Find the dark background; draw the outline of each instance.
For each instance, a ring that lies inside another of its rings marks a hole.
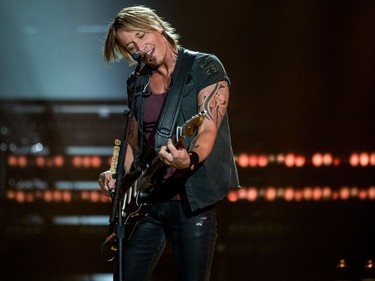
[[[108,215],[109,204],[73,200],[69,203],[47,203],[43,199],[28,204],[6,199],[9,190],[37,191],[39,186],[14,183],[44,181],[52,191],[55,180],[94,181],[107,164],[91,169],[79,169],[66,165],[63,169],[26,167],[22,168],[9,167],[7,161],[10,155],[26,155],[34,158],[29,148],[38,142],[43,143],[46,155],[66,154],[68,147],[110,147],[114,138],[122,136],[125,77],[133,70],[124,61],[110,65],[104,63],[101,52],[108,23],[122,7],[133,4],[144,4],[154,8],[174,26],[181,35],[181,44],[187,48],[216,54],[224,64],[232,83],[229,109],[234,153],[275,155],[281,153],[294,153],[309,156],[316,152],[328,152],[341,159],[342,166],[318,168],[308,165],[300,169],[271,165],[265,168],[239,168],[240,180],[243,187],[292,186],[296,189],[308,186],[329,186],[333,189],[343,186],[366,188],[374,185],[374,167],[352,167],[346,163],[352,152],[373,152],[375,137],[373,116],[375,85],[375,1],[248,1],[149,1],[59,0],[0,0],[1,41],[0,48],[1,203],[0,280],[107,280],[111,267],[100,259],[99,249],[107,228],[103,225],[55,225],[53,219],[57,215]],[[321,201],[286,202],[282,200],[249,202],[244,200],[232,203],[225,199],[218,206],[220,234],[213,269],[212,280],[324,280],[335,280],[335,264],[344,257],[358,280],[362,276],[361,269],[366,260],[374,257],[374,204],[372,200]],[[170,280],[170,260],[162,259],[154,280]]]

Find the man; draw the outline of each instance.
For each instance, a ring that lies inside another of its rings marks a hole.
[[[175,280],[209,280],[217,235],[215,204],[226,196],[230,187],[238,187],[237,171],[233,159],[227,115],[226,111],[229,98],[229,80],[223,66],[216,56],[208,54],[191,52],[179,45],[179,36],[171,25],[156,14],[154,10],[143,6],[135,6],[122,9],[110,25],[104,48],[104,57],[108,63],[124,57],[132,64],[138,58],[144,65],[140,73],[132,73],[127,82],[128,98],[134,91],[134,117],[130,122],[129,144],[125,162],[126,173],[145,167],[142,163],[149,151],[154,151],[162,164],[152,179],[153,188],[149,199],[152,203],[148,215],[140,218],[137,228],[125,244],[123,274],[126,281],[150,280],[153,271],[165,247],[167,240],[171,242],[173,255]],[[184,138],[182,143],[177,144],[170,138],[163,136],[161,126],[169,123],[180,126],[202,111],[204,119],[197,127],[193,136]],[[116,182],[108,170],[100,175],[99,183],[103,191],[108,193]],[[179,81],[184,89],[176,91]],[[171,111],[176,115],[171,117]],[[189,68],[188,61],[192,64]]]

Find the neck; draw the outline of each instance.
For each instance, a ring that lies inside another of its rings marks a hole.
[[[178,51],[177,49],[172,49],[171,47],[170,52],[167,53],[167,54],[163,64],[162,64],[156,69],[154,70],[159,74],[164,77],[170,77],[172,74],[174,70],[176,63],[177,59]]]

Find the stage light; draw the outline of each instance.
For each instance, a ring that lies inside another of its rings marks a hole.
[[[265,198],[268,201],[274,201],[276,198],[276,189],[274,187],[270,187],[266,189]]]
[[[285,190],[284,195],[284,199],[287,201],[292,201],[294,198],[294,189],[291,187],[287,187]]]
[[[312,157],[312,163],[315,167],[319,167],[322,166],[323,162],[323,158],[322,154],[319,153],[315,153]]]
[[[236,202],[238,201],[238,197],[237,193],[238,195],[237,191],[230,191],[227,196],[227,200],[230,202]]]
[[[77,167],[75,168],[81,167],[82,163],[82,158],[79,156],[74,156],[72,159],[72,163],[73,167]]]
[[[294,200],[298,202],[302,201],[303,197],[303,193],[302,191],[297,189],[296,191],[295,189],[294,196]]]
[[[38,155],[35,159],[35,165],[38,167],[45,167],[46,163],[46,161],[45,157],[40,155],[39,157]]]
[[[64,164],[64,157],[60,155],[56,155],[53,160],[54,164],[55,167],[59,167],[59,168],[63,166]]]
[[[309,187],[305,187],[303,191],[303,198],[308,201],[311,200],[313,196],[313,192],[311,188]]]
[[[82,157],[82,166],[85,168],[89,168],[91,165],[91,157],[87,156],[83,156],[85,157]]]
[[[33,153],[37,153],[43,151],[44,147],[43,144],[39,143],[37,143],[31,146],[31,152]]]
[[[92,191],[90,194],[90,201],[93,202],[98,202],[100,198],[100,196],[99,191]]]
[[[351,166],[355,167],[358,166],[359,162],[359,157],[357,153],[352,153],[349,158],[349,162]]]
[[[284,164],[285,158],[284,154],[279,154],[276,156],[276,160],[278,164]]]
[[[358,198],[361,200],[366,200],[368,196],[368,194],[367,190],[363,189],[360,189],[358,193]]]
[[[375,152],[372,152],[370,155],[370,157],[369,162],[371,166],[375,166]]]
[[[16,196],[15,198],[18,203],[23,203],[25,201],[26,197],[24,191],[18,191],[16,192]]]
[[[300,155],[297,155],[295,159],[295,165],[296,167],[300,167],[304,166],[306,160],[304,156]]]
[[[346,186],[342,187],[339,191],[339,199],[344,200],[346,200],[350,198],[350,189],[347,187]]]
[[[251,167],[256,167],[258,164],[258,159],[257,155],[252,154],[248,156],[248,165]]]
[[[95,168],[99,168],[101,165],[101,158],[98,156],[93,156],[92,159],[92,166]]]
[[[323,192],[321,188],[319,187],[314,187],[312,193],[313,191],[312,196],[312,197],[314,201],[318,201],[322,199]]]
[[[237,158],[237,165],[238,163],[239,167],[244,168],[248,167],[249,163],[249,158],[247,154],[240,154]]]
[[[332,195],[332,191],[330,187],[323,187],[322,192],[322,198],[326,200],[330,199]]]
[[[325,153],[323,156],[323,165],[328,166],[332,165],[333,158],[331,154],[329,153]]]
[[[259,155],[258,160],[258,166],[261,167],[266,167],[268,164],[268,157],[265,155]]]
[[[18,155],[18,159],[17,162],[18,166],[23,168],[27,166],[28,162],[28,158],[27,160],[26,156],[20,155],[19,157]]]
[[[361,154],[360,152],[359,158],[359,162],[360,166],[364,167],[368,165],[370,161],[370,158],[368,153],[362,152]]]
[[[373,186],[371,186],[368,190],[368,197],[370,200],[374,200],[375,198],[375,187]]]
[[[68,203],[72,201],[72,195],[70,191],[66,190],[62,192],[62,200],[66,203]]]
[[[332,162],[333,166],[335,166],[336,167],[340,165],[341,162],[339,158],[338,157],[334,157],[333,160],[333,164]]]
[[[9,155],[7,160],[8,166],[13,167],[17,166],[17,157],[13,155]]]
[[[286,155],[285,158],[285,164],[287,167],[291,167],[294,166],[295,160],[295,155],[291,153],[290,153]]]
[[[242,188],[238,190],[238,199],[247,199],[247,189],[242,189]]]
[[[53,200],[53,193],[51,191],[47,190],[46,190],[44,194],[44,201],[48,202],[52,202]]]
[[[247,194],[247,200],[250,201],[256,201],[257,197],[258,197],[258,193],[256,188],[249,188]]]

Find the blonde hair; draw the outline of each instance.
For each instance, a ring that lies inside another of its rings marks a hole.
[[[121,9],[110,25],[105,41],[103,54],[106,62],[111,63],[122,58],[128,60],[129,64],[134,64],[135,61],[131,55],[119,42],[116,37],[116,33],[118,29],[122,28],[128,31],[135,31],[140,30],[145,32],[156,31],[162,31],[163,35],[171,45],[172,48],[177,48],[179,45],[179,35],[171,25],[156,14],[154,10],[143,6],[134,6]]]

